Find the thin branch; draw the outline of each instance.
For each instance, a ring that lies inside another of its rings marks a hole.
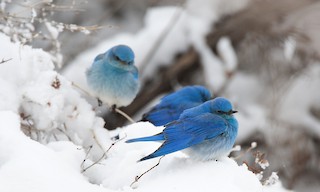
[[[57,130],[64,134],[68,139],[70,141],[72,141],[71,137],[66,133],[66,126],[64,122],[63,125],[65,130],[61,129],[62,128],[57,128]]]
[[[83,161],[80,166],[81,166],[82,169],[84,169],[84,163],[88,158],[90,152],[93,147],[93,145],[90,145],[88,151],[87,149],[86,155]]]
[[[102,146],[98,140],[94,131],[95,130],[91,130],[93,137],[93,138],[96,142],[98,146],[99,146],[102,151],[104,151],[103,147]]]
[[[118,108],[113,109],[115,110],[115,112],[119,113],[121,115],[126,118],[126,119],[132,123],[136,123],[131,117],[124,112]]]
[[[114,145],[120,141],[121,141],[126,138],[126,134],[125,137],[122,138],[112,143],[110,146],[103,154],[98,160],[82,170],[81,173],[83,173],[95,165],[99,163],[105,158],[107,154],[111,149]]]
[[[158,166],[159,166],[162,158],[166,156],[161,156],[163,157],[160,157],[157,164],[151,167],[151,168],[144,172],[140,175],[135,177],[135,180],[130,184],[130,188],[131,187],[136,183],[140,180],[139,179],[147,173],[149,172]]]
[[[237,156],[232,159],[237,160],[243,157],[243,156],[251,151],[253,151],[251,150],[257,147],[257,146],[256,142],[252,142],[250,147],[248,147],[248,149],[244,152],[243,152]]]
[[[0,62],[0,64],[2,64],[7,62],[11,60],[12,60],[12,58],[6,59],[3,58]]]

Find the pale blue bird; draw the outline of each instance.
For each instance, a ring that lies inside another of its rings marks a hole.
[[[99,99],[111,107],[115,108],[116,107],[126,106],[130,104],[136,96],[139,90],[139,77],[138,70],[134,64],[134,53],[131,48],[125,45],[118,45],[113,47],[104,53],[96,56],[92,65],[86,72],[87,82],[93,93]]]
[[[139,160],[140,161],[146,160],[182,150],[192,158],[205,161],[206,160],[218,159],[220,157],[228,155],[233,146],[234,145],[238,130],[238,123],[233,114],[237,112],[233,110],[231,103],[226,98],[218,97],[193,108],[185,110],[177,120],[165,125],[165,129],[160,133],[152,136],[132,139],[125,141],[128,143],[144,141],[164,141],[162,145],[153,153]]]
[[[143,115],[142,121],[148,121],[155,125],[155,126],[159,126],[164,125],[175,120],[177,120],[184,110],[197,106],[211,99],[211,94],[209,90],[202,86],[196,85],[194,86],[187,86],[177,91],[163,97],[159,103],[148,112]]]

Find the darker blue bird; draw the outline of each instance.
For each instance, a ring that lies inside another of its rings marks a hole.
[[[228,155],[234,144],[238,130],[238,123],[233,114],[237,112],[233,110],[231,103],[226,98],[218,97],[193,108],[185,110],[177,120],[165,125],[165,129],[160,133],[153,136],[132,139],[125,141],[128,143],[144,141],[164,141],[163,143],[156,151],[149,155],[139,160],[141,161],[146,160],[182,150],[191,157],[200,160],[207,160],[216,159],[222,156]]]
[[[178,119],[182,112],[187,109],[197,106],[211,99],[211,95],[210,91],[205,88],[206,87],[195,85],[197,86],[187,86],[177,91],[165,96],[161,99],[160,103],[153,107],[150,111],[143,115],[142,121],[148,121],[157,126],[161,126]]]

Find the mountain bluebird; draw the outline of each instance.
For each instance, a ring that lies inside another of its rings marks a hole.
[[[204,161],[219,158],[219,157],[228,155],[234,144],[238,130],[238,123],[233,114],[237,112],[232,109],[232,105],[226,98],[218,97],[193,108],[185,110],[177,120],[165,125],[165,129],[160,133],[152,136],[132,139],[126,141],[127,143],[143,141],[164,141],[163,143],[156,151],[140,160],[141,161],[161,156],[181,150],[193,158]]]
[[[113,47],[104,53],[96,56],[92,65],[86,72],[88,86],[90,87],[92,91],[100,100],[104,102],[111,107],[117,107],[126,106],[130,104],[136,96],[138,92],[139,88],[139,77],[138,70],[134,64],[134,54],[132,50],[128,46],[124,45],[119,45]]]
[[[157,126],[161,126],[178,119],[182,112],[187,109],[197,106],[211,99],[211,94],[209,90],[202,86],[187,86],[183,88],[162,98],[159,104],[152,108],[150,111],[143,115],[142,121],[148,121]]]

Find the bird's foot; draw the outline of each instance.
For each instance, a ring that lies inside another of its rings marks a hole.
[[[97,99],[99,108],[100,107],[104,104],[103,103],[98,97]]]
[[[115,104],[111,106],[111,108],[112,112],[116,112],[117,106]]]

